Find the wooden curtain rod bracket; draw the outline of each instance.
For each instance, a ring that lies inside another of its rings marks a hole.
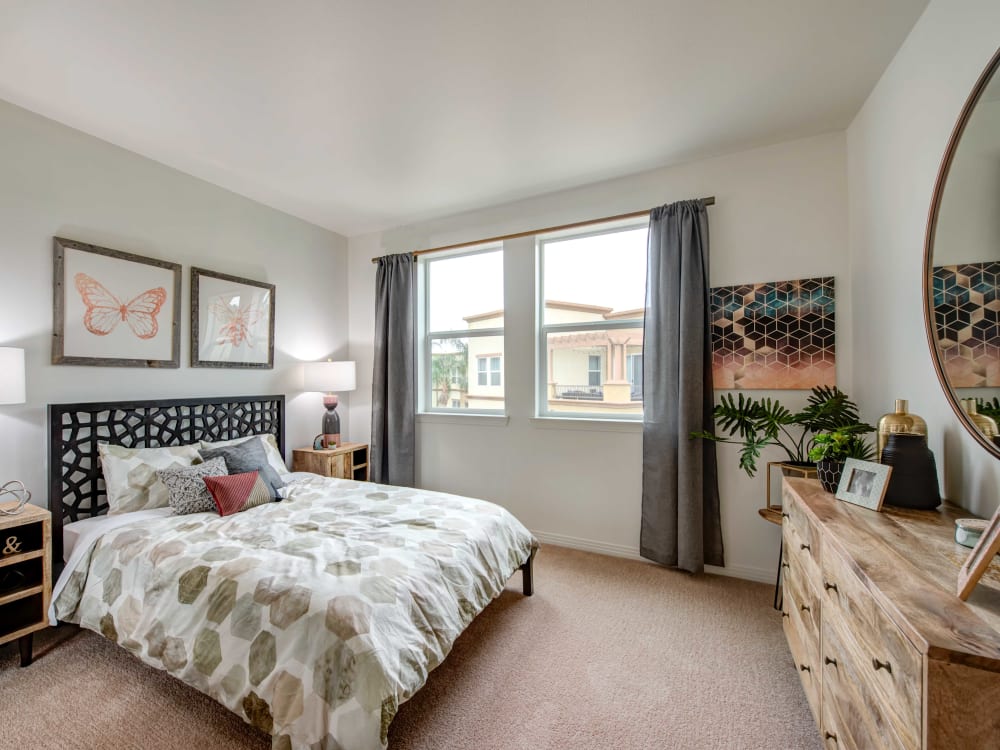
[[[512,240],[534,235],[574,229],[608,222],[642,217],[649,214],[653,209],[645,210],[573,223],[530,230],[472,241],[458,243],[413,251],[411,254],[415,257],[426,254],[476,245]],[[705,206],[711,206],[715,204],[715,196],[702,199]],[[371,263],[377,263],[379,258],[372,258]]]

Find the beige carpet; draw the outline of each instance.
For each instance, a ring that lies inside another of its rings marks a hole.
[[[432,673],[426,686],[401,709],[390,730],[390,748],[397,750],[516,750],[559,749],[816,748],[822,747],[783,637],[779,615],[771,609],[771,587],[722,577],[693,577],[648,564],[546,546],[536,558],[536,595],[528,599],[519,594],[520,577],[463,633],[445,663]],[[269,740],[208,698],[146,665],[93,633],[66,626],[36,635],[37,660],[29,669],[18,669],[16,644],[0,645],[0,748],[152,750],[270,748]]]

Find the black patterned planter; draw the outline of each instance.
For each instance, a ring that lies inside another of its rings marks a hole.
[[[835,493],[837,489],[845,466],[845,462],[841,460],[824,459],[816,464],[819,479],[823,488],[828,492]]]

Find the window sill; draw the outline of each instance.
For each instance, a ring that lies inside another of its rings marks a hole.
[[[416,418],[417,423],[438,424],[450,424],[472,426],[484,426],[503,427],[508,425],[509,415],[468,414],[428,412],[429,413],[417,413]]]
[[[642,421],[636,420],[622,420],[557,417],[532,417],[530,421],[535,428],[546,429],[607,432],[626,433],[642,433],[643,425]]]

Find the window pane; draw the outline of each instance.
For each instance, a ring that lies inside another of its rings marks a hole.
[[[482,337],[451,339],[431,339],[430,394],[429,407],[436,409],[504,409],[503,390],[499,382],[491,384],[488,367],[491,356],[500,361],[503,351],[503,336],[487,336]]]
[[[642,318],[645,301],[647,227],[562,240],[548,240],[543,243],[544,324],[569,323],[623,319]]]
[[[641,353],[643,330],[639,327],[632,329],[598,330],[546,334],[547,409],[551,412],[586,412],[611,417],[628,414],[642,414],[641,357],[632,363],[639,362],[639,387],[631,381],[628,366],[629,356]]]
[[[456,331],[471,328],[498,328],[503,326],[503,252],[498,250],[457,257],[427,261],[429,315],[427,331]]]

